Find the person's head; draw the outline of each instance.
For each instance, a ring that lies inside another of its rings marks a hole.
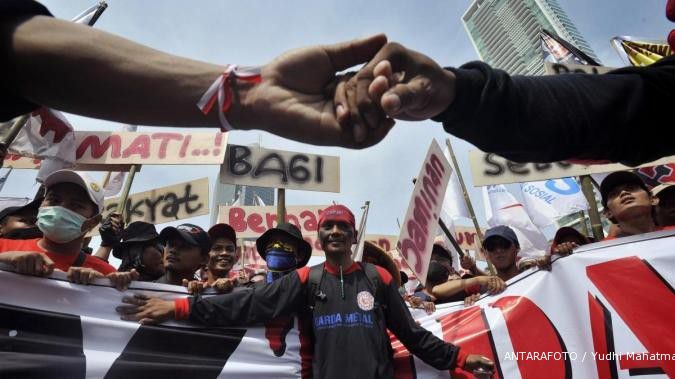
[[[516,267],[516,258],[520,248],[516,234],[510,227],[503,225],[499,225],[487,230],[484,237],[483,246],[487,259],[494,265],[497,270],[502,271],[508,270]]]
[[[270,282],[297,268],[305,266],[308,262],[311,256],[312,249],[310,244],[303,239],[301,232],[296,226],[291,223],[281,223],[276,227],[268,230],[256,240],[256,248],[261,257],[266,261],[268,269],[267,278],[269,283]]]
[[[432,249],[431,260],[434,260],[443,265],[448,269],[451,273],[455,271],[453,267],[451,254],[449,250],[447,249],[443,240],[438,237],[434,242]]]
[[[376,244],[370,241],[365,241],[363,251],[363,262],[374,264],[386,269],[391,275],[398,288],[401,284],[401,280],[400,271],[396,263],[386,251]]]
[[[656,208],[656,213],[657,223],[661,226],[668,226],[675,225],[675,184],[661,184],[653,189],[652,193],[658,200],[658,204]]]
[[[351,245],[355,243],[357,234],[355,224],[355,218],[352,212],[346,207],[342,205],[332,205],[323,210],[320,215],[318,230],[318,237],[323,250],[327,256],[336,256],[340,255],[351,254]]]
[[[211,239],[212,243],[209,253],[209,258],[207,266],[207,270],[216,278],[226,278],[230,271],[239,259],[239,256],[236,243],[236,234],[234,230],[230,225],[224,223],[220,223],[213,226],[209,229],[208,234]]]
[[[14,206],[8,207],[0,211],[0,238],[17,239],[37,238],[41,237],[41,232],[37,229],[36,224],[39,201],[34,201],[22,206]]]
[[[575,243],[580,246],[590,243],[590,240],[584,235],[582,233],[571,227],[562,227],[557,230],[552,242],[552,247],[553,247],[562,243],[570,242]]]
[[[177,227],[167,227],[162,230],[159,236],[160,242],[164,244],[164,267],[166,271],[183,278],[192,278],[196,271],[207,264],[211,243],[209,236],[203,229],[196,225],[190,224],[182,224]]]
[[[448,281],[448,278],[451,272],[442,263],[434,260],[430,260],[426,281],[425,285],[427,289],[431,289],[435,286],[439,285]]]
[[[148,281],[157,279],[164,274],[163,253],[164,247],[159,242],[158,238],[159,236],[153,224],[141,221],[136,221],[129,224],[122,232],[122,240],[119,246],[114,249],[112,255],[122,260],[118,271],[129,271],[136,268],[140,275],[140,280]]]
[[[46,191],[44,199],[38,211],[36,224],[43,233],[45,238],[55,243],[65,244],[81,238],[88,232],[99,224],[103,207],[103,191],[99,184],[93,181],[88,175],[70,170],[60,170],[51,174],[45,179],[44,184]]]
[[[600,190],[602,198],[602,203],[605,208],[604,213],[613,223],[617,224],[630,223],[634,220],[644,219],[646,215],[651,220],[653,209],[658,203],[658,199],[652,195],[645,183],[636,174],[626,171],[619,171],[608,175],[602,182],[600,186]]]

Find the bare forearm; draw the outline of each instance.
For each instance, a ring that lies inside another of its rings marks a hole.
[[[95,256],[107,262],[108,262],[110,254],[112,250],[112,247],[104,246],[99,246],[99,247],[94,255]]]
[[[480,279],[476,277],[477,278],[463,279],[459,279],[451,280],[439,285],[433,287],[432,291],[432,295],[440,299],[445,299],[454,295],[464,290],[469,287],[476,285],[480,285]]]
[[[216,111],[205,117],[195,105],[208,87],[223,71],[225,67],[171,55],[96,29],[44,16],[37,16],[24,21],[17,21],[11,36],[11,45],[5,58],[8,63],[9,75],[18,94],[35,103],[78,114],[133,124],[175,126],[219,126]],[[232,108],[234,118],[239,109]]]

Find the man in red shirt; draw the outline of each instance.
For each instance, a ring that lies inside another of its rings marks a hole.
[[[42,238],[19,240],[0,239],[0,262],[13,266],[18,273],[41,276],[48,276],[56,269],[66,272],[69,280],[76,283],[88,284],[99,278],[107,277],[119,289],[125,288],[131,280],[137,279],[138,275],[135,271],[122,273],[118,273],[114,267],[103,261],[81,252],[82,242],[86,234],[100,222],[103,208],[103,189],[87,176],[71,170],[59,170],[45,178],[46,195],[39,208],[36,224],[43,234]]]

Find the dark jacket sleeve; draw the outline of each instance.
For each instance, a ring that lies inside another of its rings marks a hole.
[[[384,296],[387,304],[384,310],[387,328],[392,331],[396,336],[410,352],[428,364],[439,370],[447,370],[455,368],[460,348],[451,344],[445,342],[434,335],[429,331],[423,328],[415,322],[403,300],[395,287],[395,282],[392,281],[389,285],[385,285]]]
[[[450,68],[456,75],[456,99],[452,105],[433,120],[442,121],[446,131],[475,145],[483,151],[496,153],[508,159],[521,162],[549,162],[570,159],[607,160],[633,165],[649,162],[662,157],[675,154],[675,145],[668,136],[672,118],[670,109],[675,102],[675,57],[668,57],[650,66],[622,68],[602,75],[582,74],[569,74],[550,76],[511,76],[482,62],[471,62],[456,69]]]
[[[13,29],[7,26],[16,20],[35,15],[51,16],[51,13],[42,5],[34,1],[28,0],[2,0],[0,3],[0,72],[2,72],[0,82],[0,121],[6,121],[15,117],[32,111],[39,106],[30,102],[22,97],[16,90],[12,84],[12,78],[5,77],[9,67],[12,63],[8,57]]]
[[[297,272],[293,272],[269,284],[226,294],[209,297],[203,297],[190,298],[190,311],[189,320],[196,323],[214,326],[241,326],[261,323],[283,315],[289,315],[295,313],[304,302],[304,286],[301,282]]]

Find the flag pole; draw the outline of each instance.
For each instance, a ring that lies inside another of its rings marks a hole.
[[[116,211],[116,213],[120,214],[121,218],[124,219],[124,211],[126,208],[125,206],[128,198],[131,185],[134,179],[134,177],[139,167],[140,166],[136,164],[132,164],[124,185]]]
[[[365,232],[364,234],[369,209],[370,201],[366,201],[363,207],[364,211],[361,218],[359,225],[358,233],[358,237],[356,247],[352,255],[352,259],[357,262],[361,262],[363,259],[363,255],[365,236]]]
[[[446,145],[454,168],[460,183],[465,202],[466,204],[476,231],[477,236],[479,240],[479,245],[483,246],[482,245],[483,239],[483,235],[478,223],[473,207],[471,202],[458,164],[449,137],[446,141]],[[495,270],[493,266],[490,261],[486,259],[489,271],[493,275],[495,275]]]
[[[286,211],[285,200],[285,189],[283,188],[278,188],[277,191],[277,225],[283,222],[285,222]]]
[[[580,179],[582,191],[589,205],[589,217],[591,222],[591,226],[594,238],[598,241],[604,240],[604,233],[600,216],[593,188],[592,180],[590,175],[582,175],[578,178]]]

